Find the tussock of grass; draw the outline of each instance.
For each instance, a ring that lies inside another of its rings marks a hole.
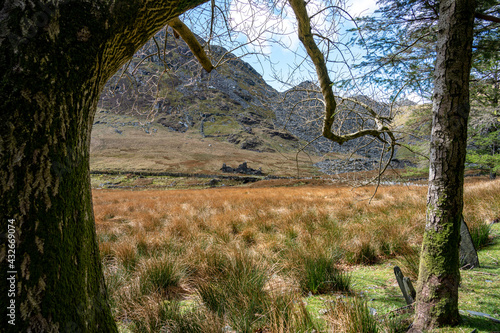
[[[303,258],[303,269],[299,270],[297,278],[302,289],[305,293],[319,294],[335,292],[346,292],[350,290],[350,275],[338,268],[335,258],[323,255],[318,256],[310,256]]]
[[[345,270],[358,269],[354,265],[380,265],[388,260],[407,261],[408,268],[400,264],[405,275],[414,275],[417,254],[425,223],[426,187],[380,187],[371,205],[367,202],[374,188],[330,188],[326,187],[266,188],[233,188],[183,191],[120,191],[96,190],[93,194],[98,237],[114,315],[121,322],[134,332],[212,332],[221,332],[225,326],[243,332],[286,332],[329,331],[325,323],[334,324],[312,314],[302,302],[303,292],[317,294],[351,290],[355,293],[364,285],[358,280],[353,284]],[[483,242],[488,239],[482,225],[500,216],[500,180],[466,185],[464,218],[472,231],[477,229]],[[469,309],[481,310],[479,305]],[[465,281],[472,272],[466,272]]]
[[[148,261],[144,262],[139,273],[139,279],[141,291],[143,294],[147,294],[156,292],[166,296],[174,294],[181,291],[181,283],[187,275],[186,269],[179,260],[175,261],[165,257],[161,258],[152,258]]]
[[[370,312],[364,300],[355,297],[353,298],[348,298],[340,299],[335,302],[330,304],[327,314],[327,320],[330,324],[333,332],[346,333],[375,333],[379,332],[377,322]]]
[[[203,304],[210,310],[222,317],[227,316],[230,320],[232,326],[243,332],[250,332],[253,323],[258,317],[263,315],[267,295],[264,290],[269,275],[265,268],[251,258],[248,254],[236,250],[233,256],[228,256],[226,260],[221,260],[211,276],[198,284],[197,289],[198,294]]]
[[[477,250],[482,248],[487,245],[489,241],[489,237],[491,230],[491,225],[487,224],[483,222],[484,223],[480,223],[472,225],[469,230],[472,240],[473,243],[476,249]]]
[[[410,277],[413,282],[417,281],[418,277],[419,270],[420,250],[414,247],[408,247],[405,251],[404,250],[399,258],[398,257],[397,263],[404,275]]]

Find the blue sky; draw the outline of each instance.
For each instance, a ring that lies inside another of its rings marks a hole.
[[[274,13],[270,13],[268,8],[260,7],[240,2],[232,2],[230,10],[231,14],[230,22],[236,29],[246,31],[237,38],[241,42],[246,42],[251,38],[257,39],[247,49],[268,55],[266,57],[252,55],[242,57],[245,61],[249,62],[264,78],[268,83],[276,89],[281,91],[290,88],[273,79],[273,73],[278,72],[284,78],[288,78],[292,68],[296,67],[297,63],[301,63],[305,56],[305,52],[296,35],[295,19],[290,9],[276,9]],[[363,0],[359,1],[349,0],[347,6],[348,13],[353,17],[372,14],[377,7],[375,0]],[[304,80],[310,79],[314,80],[314,75],[308,74],[312,69],[306,65],[301,70],[296,72],[292,84],[297,84]],[[318,15],[313,19],[313,24],[319,30],[331,28],[331,23],[326,16]],[[331,70],[332,79],[335,80],[335,75],[349,75],[346,66],[340,65],[332,65]],[[352,57],[360,57],[364,54],[362,49],[354,48],[348,52],[344,49],[344,56],[348,62],[353,60]],[[308,5],[308,10],[310,14],[325,6],[322,0],[311,0]],[[342,25],[334,28],[342,33],[349,29],[355,25],[344,19]],[[270,33],[262,33],[263,29],[278,30],[284,34],[279,37]],[[268,43],[268,39],[277,39],[288,47],[282,47],[276,43]],[[343,60],[339,52],[333,52],[332,57]],[[241,49],[234,52],[239,55],[244,54]],[[256,16],[256,19],[249,20],[249,16]],[[333,38],[340,38],[339,35],[332,34]]]
[[[296,20],[293,13],[286,0],[275,0],[271,2],[263,2],[259,0],[228,0],[214,3],[221,9],[215,11],[217,15],[212,31],[213,40],[212,44],[221,45],[252,65],[272,87],[280,91],[290,88],[273,79],[273,73],[281,73],[282,80],[290,77],[291,69],[301,64],[300,70],[295,71],[291,84],[295,85],[305,80],[315,80],[314,70],[310,65],[304,64],[305,52],[297,36]],[[342,32],[354,27],[353,23],[345,19],[341,20],[337,17],[327,16],[331,12],[319,10],[326,7],[326,2],[331,5],[340,0],[308,0],[307,8],[310,16],[317,11],[321,12],[312,19],[313,28],[336,41],[342,42],[340,35],[331,31]],[[207,40],[210,33],[212,8],[209,2],[188,12],[184,19],[185,23],[196,33]],[[347,12],[353,17],[372,14],[377,7],[376,0],[345,0]],[[331,70],[332,81],[348,72],[346,66],[332,65]],[[362,49],[355,48],[348,51],[343,49],[347,62],[353,63],[352,57],[361,57],[363,53]],[[332,57],[338,60],[343,60],[339,52],[331,52]],[[232,49],[238,45],[245,44],[244,48]],[[269,8],[269,3],[275,3],[275,8]],[[259,53],[261,56],[253,55],[245,55],[249,53]],[[229,37],[228,26],[231,32]],[[286,46],[281,48],[280,43]]]
[[[184,18],[185,23],[196,33],[206,40],[211,39],[211,45],[220,45],[250,64],[262,75],[266,82],[279,91],[284,91],[306,80],[317,81],[315,71],[307,56],[305,51],[297,36],[296,19],[286,0],[275,0],[264,2],[260,0],[216,0],[215,21],[211,21],[212,9],[210,1],[190,11]],[[345,14],[343,19],[339,19],[339,11],[323,11],[324,8],[341,1],[346,3],[344,7],[351,17],[355,17],[372,15],[378,7],[375,0],[307,0],[307,7],[309,15],[320,12],[312,19],[313,33],[316,31],[334,41],[328,64],[330,79],[334,82],[354,76],[362,77],[361,73],[357,73],[348,66],[360,62],[367,51],[356,46],[347,48],[342,44],[354,35],[345,35],[346,31],[356,26]],[[362,94],[381,101],[389,101],[391,93],[378,86],[363,84],[358,77],[355,87],[348,91],[334,91],[341,96],[354,96]],[[414,94],[403,96],[419,103],[427,101]],[[278,73],[281,80],[288,81],[285,85],[275,79],[274,73]],[[269,4],[275,6],[269,9]],[[245,45],[242,49],[237,46]],[[284,48],[278,44],[284,44]]]

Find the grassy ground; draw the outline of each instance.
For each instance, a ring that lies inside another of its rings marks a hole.
[[[294,332],[329,331],[373,332],[369,311],[376,311],[379,331],[394,332],[404,330],[409,315],[390,317],[388,313],[404,305],[393,274],[394,264],[400,265],[405,275],[412,276],[425,221],[425,187],[382,186],[369,204],[374,187],[356,188],[317,186],[258,188],[243,187],[190,190],[153,191],[93,190],[98,237],[114,314],[123,331],[142,332],[222,332]],[[482,268],[462,272],[459,309],[484,312],[500,320],[500,227],[495,224],[485,247],[479,253]],[[476,229],[500,217],[500,181],[468,183],[465,192],[465,219],[471,229]],[[500,327],[487,319],[466,314],[463,325],[438,332],[470,332],[475,327],[480,332],[500,331]]]
[[[471,314],[467,310],[488,314],[500,321],[500,261],[500,224],[495,224],[491,226],[490,240],[487,246],[478,251],[481,267],[473,270],[461,270],[461,284],[459,288],[459,309],[462,315],[463,323],[457,327],[440,329],[433,332],[471,332],[474,328],[479,332],[489,332],[500,331],[500,324],[480,316]],[[394,265],[401,265],[401,260],[395,258],[373,265],[358,265],[349,269],[353,281],[352,288],[355,294],[365,300],[376,316],[383,317],[406,305],[395,278],[393,271]],[[306,298],[308,305],[308,310],[319,315],[326,309],[325,305],[337,296],[335,295],[313,295]],[[402,319],[410,317],[407,315],[401,315]]]
[[[157,123],[148,123],[146,118],[108,113],[97,113],[95,121],[103,122],[94,125],[92,131],[90,164],[91,170],[119,170],[179,172],[200,173],[210,174],[219,173],[223,163],[236,168],[240,164],[246,161],[249,167],[256,169],[260,168],[267,174],[286,176],[297,176],[297,166],[303,176],[317,175],[317,170],[311,165],[321,159],[317,156],[310,156],[304,153],[299,154],[296,160],[296,153],[299,146],[299,142],[274,138],[268,141],[276,152],[260,152],[240,149],[238,145],[227,142],[223,139],[203,138],[200,134],[198,129],[193,128],[185,133],[173,132]]]

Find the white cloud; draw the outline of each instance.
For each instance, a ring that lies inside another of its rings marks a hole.
[[[276,7],[272,8],[265,2],[249,0],[244,2],[239,0],[232,0],[230,7],[229,20],[232,29],[245,37],[247,41],[253,41],[253,48],[268,48],[272,40],[286,36],[282,41],[290,45],[290,47],[295,49],[299,43],[296,30],[296,20],[292,10],[286,1],[275,1]],[[330,30],[336,22],[333,22],[328,10],[324,11],[320,10],[330,5],[322,0],[309,0],[307,7],[309,15],[319,12],[319,14],[315,15],[311,23],[318,30]],[[347,12],[353,17],[364,15],[368,15],[374,12],[377,8],[376,0],[347,0]]]
[[[250,48],[258,52],[270,53],[272,47],[273,41],[279,40],[291,47],[295,47],[298,43],[294,21],[285,11],[278,12],[275,7],[275,10],[262,3],[251,2],[232,1],[230,9],[230,24],[233,31],[237,32],[240,38],[243,37],[246,42],[251,42]]]
[[[244,2],[240,0],[232,0],[230,8],[229,20],[231,29],[237,33],[237,40],[241,43],[252,42],[247,47],[248,51],[270,55],[270,59],[273,65],[259,63],[254,56],[250,56],[245,60],[263,65],[265,80],[271,80],[270,74],[274,70],[283,72],[285,76],[288,71],[298,63],[302,63],[302,58],[307,56],[301,45],[297,35],[297,23],[293,11],[286,0],[279,0],[271,2],[264,2],[257,0],[248,0]],[[338,34],[344,32],[349,21],[343,13],[326,10],[321,10],[333,4],[322,0],[308,0],[307,8],[309,15],[317,13],[312,20],[313,31],[326,36],[334,42],[339,38]],[[347,0],[347,12],[353,17],[372,14],[377,8],[376,0]],[[332,54],[331,59],[343,60],[343,58],[335,54],[336,50],[329,49]],[[319,47],[329,47],[325,42]],[[276,7],[268,7],[274,3]],[[240,54],[244,52],[237,51],[236,54]],[[335,71],[341,71],[338,67]],[[339,15],[343,17],[340,21]],[[283,48],[280,44],[285,44]]]
[[[353,17],[356,17],[368,15],[372,14],[378,7],[376,3],[376,0],[351,0],[349,1],[348,2],[348,8],[347,12]]]

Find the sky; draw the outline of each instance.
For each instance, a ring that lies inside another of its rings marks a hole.
[[[264,6],[249,5],[248,2],[232,1],[230,9],[230,23],[234,29],[246,32],[237,37],[239,42],[244,43],[252,40],[252,44],[247,47],[247,51],[266,54],[266,57],[251,55],[241,57],[248,62],[262,75],[266,82],[278,90],[282,91],[291,88],[274,79],[273,73],[279,73],[282,78],[290,77],[291,69],[296,67],[296,63],[301,63],[305,52],[297,36],[295,18],[289,6],[278,8],[273,12]],[[372,14],[377,8],[376,0],[348,0],[347,11],[353,17]],[[354,27],[353,23],[345,19],[342,26],[332,26],[332,20],[323,12],[313,18],[312,23],[318,30],[323,30],[326,34],[328,29],[335,29],[341,32]],[[313,69],[306,67],[302,70],[294,73],[295,77],[291,84],[297,84],[306,79],[315,79],[308,73]],[[325,8],[321,0],[310,0],[307,7],[309,14],[317,12],[319,8]],[[344,56],[349,61],[353,60],[352,57],[361,57],[364,50],[353,48],[349,51],[343,49]],[[347,67],[340,65],[336,65],[331,68],[332,79],[335,80],[335,75],[348,75]],[[285,45],[285,48],[276,43],[268,42],[273,39]],[[335,57],[339,60],[344,60],[338,51]],[[233,53],[242,56],[242,50],[237,50]],[[278,31],[281,35],[273,34],[267,30]],[[329,34],[335,38],[342,38],[337,35]]]

